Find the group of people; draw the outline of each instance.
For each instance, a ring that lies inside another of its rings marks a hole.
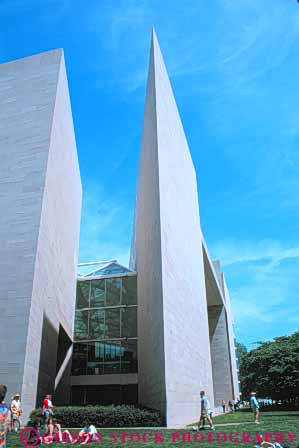
[[[87,421],[75,439],[68,430],[62,431],[61,426],[54,416],[52,398],[48,393],[43,401],[42,418],[38,418],[33,422],[34,426],[32,433],[32,437],[38,437],[40,443],[49,444],[53,442],[70,443],[74,444],[80,442],[84,445],[91,441],[96,440],[97,436],[97,431],[94,425]],[[0,448],[6,448],[6,432],[10,416],[12,421],[17,419],[22,413],[21,407],[20,394],[15,394],[9,407],[4,401],[7,390],[6,385],[0,385]],[[199,423],[197,427],[193,427],[194,430],[201,430],[205,428],[205,421],[207,420],[211,430],[216,430],[213,424],[211,404],[208,398],[203,390],[200,393],[201,406]],[[259,405],[255,392],[251,392],[250,404],[253,411],[256,423],[259,423],[260,412],[259,411]],[[272,446],[266,441],[259,446],[267,445]],[[47,430],[41,435],[41,428]]]
[[[20,394],[16,393],[11,399],[10,404],[5,403],[4,400],[6,393],[7,389],[5,385],[0,385],[0,407],[1,405],[0,415],[5,413],[5,418],[1,416],[0,420],[2,420],[3,428],[5,422],[5,430],[15,431],[17,432],[19,428],[19,418],[22,414],[21,403],[20,398]],[[0,447],[2,447],[1,442],[0,438]],[[1,425],[0,428],[1,431]]]
[[[57,443],[59,442],[63,444],[68,443],[76,444],[80,442],[81,445],[85,445],[90,442],[95,440],[95,435],[97,434],[97,430],[94,425],[90,424],[87,420],[84,424],[84,427],[80,431],[75,437],[67,430],[62,431],[61,426],[57,420],[51,414],[47,419],[47,423],[45,427],[43,419],[36,418],[33,423],[33,427],[29,439],[36,441],[40,444],[44,444],[48,445],[54,442]],[[42,429],[44,430],[42,433]]]
[[[97,433],[95,426],[86,421],[83,428],[82,428],[77,437],[73,437],[69,431],[67,430],[62,431],[61,426],[57,419],[54,418],[54,407],[51,394],[47,394],[42,403],[42,418],[36,417],[32,423],[33,427],[30,437],[36,441],[37,437],[39,443],[45,444],[49,444],[53,442],[70,443],[75,444],[79,442],[83,445],[87,444],[89,442],[94,440]],[[44,433],[40,433],[43,429]]]
[[[97,436],[97,431],[94,425],[87,421],[85,422],[83,427],[76,438],[73,437],[68,430],[62,431],[61,426],[58,421],[54,418],[54,408],[51,395],[47,394],[42,404],[42,416],[34,420],[33,424],[32,437],[38,437],[40,443],[49,444],[53,442],[70,443],[75,444],[80,442],[84,445],[91,441],[96,440]],[[16,428],[16,423],[22,414],[20,394],[16,393],[12,398],[10,405],[4,402],[7,390],[6,385],[0,385],[0,448],[6,448],[6,434],[9,422],[12,430]],[[201,405],[200,414],[198,425],[193,427],[194,430],[201,430],[205,429],[205,421],[207,420],[211,430],[216,430],[213,424],[211,404],[208,398],[203,390],[199,392]],[[260,419],[260,406],[255,392],[251,392],[250,399],[250,405],[254,415],[255,423],[259,425]],[[231,412],[235,411],[241,401],[236,401],[228,400],[228,408]],[[262,442],[255,447],[267,446],[271,446],[275,448],[279,448],[279,446],[268,442]],[[223,399],[222,404],[223,412],[226,412],[226,403]],[[41,429],[46,431],[41,435]]]
[[[205,422],[207,418],[209,425],[211,430],[216,430],[213,424],[212,413],[210,402],[203,389],[200,393],[201,407],[200,412],[200,416],[199,421],[197,426],[193,426],[193,430],[201,430],[205,429]],[[259,407],[260,409],[259,403],[256,397],[256,392],[251,392],[250,399],[250,406],[253,412],[256,425],[260,423],[260,412]],[[228,411],[233,412],[237,410],[240,404],[240,400],[228,400]],[[227,408],[225,400],[222,400],[222,404],[223,412],[225,413]]]
[[[35,439],[38,438],[38,443],[43,444],[49,444],[53,442],[70,443],[75,444],[80,442],[82,445],[86,445],[90,441],[96,440],[97,430],[95,426],[86,421],[84,426],[76,437],[72,436],[68,430],[62,431],[61,426],[58,421],[54,418],[53,413],[54,408],[51,395],[48,394],[43,401],[42,408],[42,417],[34,419],[30,437]],[[10,405],[3,400],[5,400],[7,389],[6,385],[0,385],[0,448],[6,448],[6,437],[8,428],[10,423],[11,428],[15,428],[15,423],[22,414],[20,395],[17,393],[12,397]]]
[[[223,411],[223,413],[230,412],[234,412],[238,410],[241,402],[238,398],[237,400],[228,400],[227,404],[225,400],[222,400],[221,404]]]
[[[6,436],[9,425],[11,430],[17,430],[16,422],[17,422],[22,413],[21,406],[20,398],[20,394],[16,394],[12,397],[10,405],[4,401],[6,396],[7,390],[7,386],[0,384],[0,448],[6,448]]]

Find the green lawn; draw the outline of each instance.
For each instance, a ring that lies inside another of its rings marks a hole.
[[[239,422],[247,422],[254,421],[253,415],[251,411],[246,412],[241,412],[229,413],[217,416],[214,420],[216,424],[228,423]],[[270,412],[261,412],[261,423],[265,422],[270,420],[275,419],[275,423],[279,420],[285,418],[293,420],[293,419],[297,419],[299,424],[299,411],[280,411]]]
[[[284,412],[262,413],[260,425],[252,424],[253,418],[252,414],[248,412],[238,412],[219,416],[214,419],[216,430],[213,434],[213,441],[207,441],[209,430],[199,432],[201,433],[194,432],[190,429],[180,430],[162,430],[148,429],[114,430],[106,429],[102,430],[98,429],[103,437],[103,443],[98,442],[90,444],[92,446],[100,445],[104,447],[121,447],[128,448],[129,446],[142,448],[149,447],[163,447],[167,448],[178,447],[195,447],[199,445],[203,448],[213,448],[218,446],[235,447],[253,447],[255,442],[245,443],[241,441],[232,443],[229,439],[225,443],[217,440],[217,434],[222,440],[225,432],[227,438],[230,433],[238,433],[240,438],[242,432],[247,434],[253,440],[256,434],[275,433],[285,433],[286,438],[284,444],[290,447],[299,447],[299,412]],[[147,442],[143,441],[133,443],[128,440],[125,442],[120,442],[121,433],[126,433],[127,440],[130,435],[138,433],[141,434],[152,432],[151,441]],[[8,448],[21,446],[18,436],[9,434],[7,444]],[[188,432],[192,438],[195,437],[204,437],[205,441],[199,441],[188,442]],[[165,440],[158,443],[154,443],[154,434],[157,433]],[[287,437],[287,433],[292,433],[295,437],[292,445]],[[112,433],[117,437],[117,442],[112,443],[110,436]],[[53,443],[49,446],[53,447],[58,445],[70,448],[71,445],[66,444],[62,445]],[[183,444],[183,437],[187,441]],[[172,440],[173,436],[177,440]]]

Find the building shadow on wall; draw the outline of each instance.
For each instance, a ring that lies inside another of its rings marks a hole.
[[[60,381],[55,392],[55,379],[65,359],[67,352],[72,344],[71,340],[61,325],[59,325],[59,331],[55,328],[44,312],[43,319],[42,340],[41,345],[39,369],[36,406],[40,407],[46,394],[50,394],[54,396],[54,402],[57,404],[67,404],[69,401],[69,385],[70,361],[65,367],[65,369]]]

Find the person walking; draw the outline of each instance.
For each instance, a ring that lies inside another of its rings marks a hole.
[[[238,397],[234,400],[234,407],[235,411],[238,411],[239,410],[240,400]]]
[[[7,386],[5,385],[0,385],[0,448],[6,448],[6,439],[7,429],[10,412],[10,410],[8,404],[4,402],[7,390]]]
[[[257,424],[261,423],[260,422],[260,416],[259,405],[258,401],[256,397],[256,393],[255,392],[251,392],[250,401],[250,406],[254,414],[255,422]]]
[[[225,400],[222,400],[221,404],[222,404],[223,413],[227,412],[226,411],[226,404]]]
[[[207,417],[211,430],[215,430],[212,419],[212,412],[209,399],[205,396],[205,391],[200,391],[201,403],[201,407],[200,418],[198,423],[198,427],[193,427],[194,430],[201,430],[205,429],[205,420]]]

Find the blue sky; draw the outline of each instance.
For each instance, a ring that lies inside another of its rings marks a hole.
[[[299,326],[299,176],[299,126],[298,115],[299,93],[299,3],[295,0],[170,0],[0,0],[0,63],[54,48],[64,47],[84,193],[80,261],[115,258],[127,265],[130,241],[142,125],[145,88],[151,27],[155,26],[174,89],[198,177],[202,226],[212,257],[221,259],[231,294],[236,322],[236,338],[252,349],[254,342],[293,332]]]

